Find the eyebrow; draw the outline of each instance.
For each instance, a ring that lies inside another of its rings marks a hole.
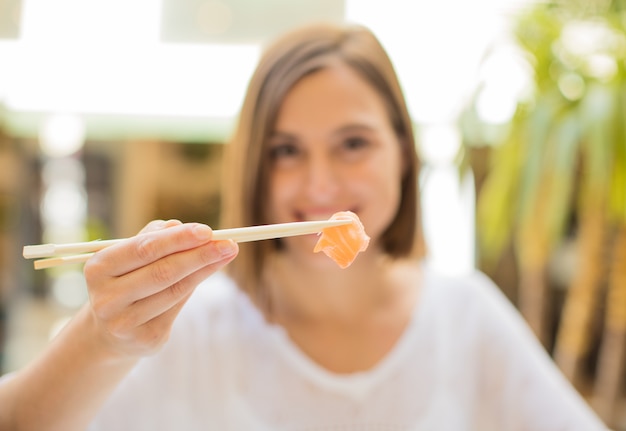
[[[344,134],[356,131],[363,131],[372,133],[376,133],[376,128],[368,124],[364,123],[351,123],[340,127],[332,132],[330,136],[335,136]],[[285,138],[298,140],[298,136],[297,133],[290,132],[277,130],[272,132],[268,139]]]
[[[274,131],[269,135],[269,139],[282,138],[297,139],[297,135],[293,133],[281,131]]]
[[[376,128],[368,124],[364,123],[352,123],[341,127],[333,132],[332,135],[339,135],[351,132],[357,131],[376,132]]]

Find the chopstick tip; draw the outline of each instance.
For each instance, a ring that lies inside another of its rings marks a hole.
[[[29,245],[23,247],[23,258],[35,258],[48,256],[55,253],[55,248],[54,244],[42,244],[38,245]]]

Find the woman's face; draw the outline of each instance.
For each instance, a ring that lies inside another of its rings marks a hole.
[[[400,200],[402,168],[401,146],[391,124],[385,103],[377,91],[347,65],[336,65],[314,73],[302,79],[288,92],[279,110],[276,124],[267,149],[270,162],[269,203],[269,217],[271,223],[329,219],[335,212],[349,210],[357,214],[363,223],[366,231],[372,239],[370,248],[375,249],[379,238],[394,218]],[[302,258],[333,265],[329,258],[311,252],[318,236],[309,235],[283,239],[288,251]]]

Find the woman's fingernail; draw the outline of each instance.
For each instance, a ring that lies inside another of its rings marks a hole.
[[[235,253],[237,248],[236,244],[231,240],[221,240],[223,241],[218,241],[216,242],[216,246],[218,250],[220,253],[220,255],[224,257],[229,256]]]
[[[203,240],[208,240],[212,237],[212,232],[211,228],[206,225],[201,224],[197,224],[193,229],[194,236],[198,239]]]
[[[175,219],[170,219],[168,220],[163,222],[163,226],[166,227],[172,227],[177,226],[182,224],[183,223],[179,220]]]
[[[152,226],[157,229],[160,229],[164,227],[166,222],[163,220],[156,220],[152,222]]]

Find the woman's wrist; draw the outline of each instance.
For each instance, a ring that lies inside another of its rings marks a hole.
[[[110,335],[99,321],[88,304],[81,308],[71,323],[76,328],[67,328],[72,332],[76,332],[76,334],[67,334],[78,337],[77,342],[82,345],[79,350],[84,352],[91,357],[89,359],[94,365],[111,366],[122,366],[133,365],[140,359],[140,355],[134,355],[130,353],[125,349],[116,344],[115,339]]]

